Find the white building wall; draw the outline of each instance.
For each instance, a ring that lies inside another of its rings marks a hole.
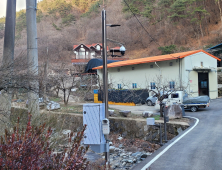
[[[150,82],[156,82],[159,75],[162,75],[162,80],[165,81],[169,81],[167,82],[174,80],[174,81],[178,80],[179,74],[179,64],[178,60],[171,60],[169,61],[165,61],[159,62],[158,61],[156,66],[155,63],[148,63],[136,65],[124,66],[122,67],[108,68],[108,77],[109,83],[112,83],[112,87],[117,89],[118,88],[118,84],[121,84],[122,88],[132,88],[132,83],[137,83],[137,88],[146,88],[150,86]],[[98,72],[99,76],[102,77],[102,70],[101,68]],[[169,62],[173,62],[173,66],[169,66]],[[153,68],[151,68],[151,65],[153,65]],[[131,68],[134,67],[134,70]]]
[[[189,80],[188,92],[194,97],[198,96],[198,72],[194,71],[193,70],[194,67],[201,67],[201,62],[203,62],[203,67],[207,68],[206,67],[211,69],[211,70],[208,75],[209,79],[209,97],[212,99],[216,99],[214,98],[218,97],[217,86],[217,60],[214,58],[202,52],[201,52],[185,57],[183,60],[183,64],[185,69],[185,71],[182,78],[184,82],[185,81]]]
[[[180,66],[181,81],[182,85],[187,87],[186,89],[189,94],[194,97],[198,96],[198,72],[192,70],[195,66],[200,67],[202,61],[204,67],[208,67],[213,70],[209,73],[209,95],[211,99],[218,97],[217,88],[217,72],[215,72],[217,67],[217,60],[210,56],[200,51],[199,53],[191,55],[179,60],[179,59],[157,62],[157,66],[155,63],[149,63],[133,65],[118,67],[112,68],[108,68],[108,77],[109,83],[111,83],[113,88],[117,89],[119,84],[121,84],[121,87],[125,89],[132,88],[132,83],[137,83],[137,88],[146,88],[150,86],[150,82],[156,82],[158,80],[155,78],[162,74],[162,81],[167,82],[163,84],[165,84],[170,81],[175,81],[176,84],[179,85],[179,62]],[[97,71],[102,82],[102,69],[98,69]],[[171,62],[173,62],[173,66],[168,65]],[[149,67],[153,64],[153,68]],[[131,68],[134,67],[134,70]]]

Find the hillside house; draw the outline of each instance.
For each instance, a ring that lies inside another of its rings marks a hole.
[[[96,44],[87,45],[83,44],[75,45],[73,47],[73,51],[75,55],[73,56],[71,60],[72,64],[75,68],[75,72],[78,73],[83,73],[88,62],[92,59],[96,58],[101,59],[102,57],[102,44],[98,43],[94,43]],[[107,58],[110,60],[115,60],[115,58],[118,60],[125,60],[129,59],[127,57],[117,56],[111,56],[109,54]],[[107,45],[107,53],[109,52],[109,48]]]
[[[222,44],[218,44],[218,45],[212,47],[206,50],[206,51],[215,56],[221,59],[222,59]],[[220,61],[217,62],[217,67],[222,67],[222,62]]]
[[[158,75],[162,80],[168,80],[169,88],[172,84],[179,83],[187,87],[186,90],[188,93],[194,97],[202,95],[209,95],[210,99],[214,99],[218,97],[217,81],[217,61],[220,61],[220,59],[210,54],[203,50],[195,50],[197,51],[192,51],[170,54],[165,55],[142,58],[131,60],[121,61],[113,63],[107,65],[108,71],[108,79],[110,84],[112,84],[112,88],[118,89],[127,88],[152,88],[153,83],[159,84],[156,81]],[[97,69],[97,73],[101,79],[102,77],[102,66],[92,68]]]

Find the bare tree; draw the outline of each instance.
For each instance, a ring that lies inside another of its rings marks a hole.
[[[147,88],[149,92],[155,94],[155,95],[157,98],[158,102],[160,105],[160,116],[163,117],[163,110],[162,106],[163,100],[176,91],[183,91],[187,89],[189,83],[180,81],[180,79],[170,79],[162,78],[162,76],[161,75],[157,75],[149,84],[147,87]]]

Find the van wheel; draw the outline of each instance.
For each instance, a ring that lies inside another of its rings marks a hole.
[[[197,107],[193,106],[189,109],[193,112],[196,112],[197,111]]]
[[[153,106],[152,101],[148,100],[147,103],[148,106],[152,106],[152,104]]]

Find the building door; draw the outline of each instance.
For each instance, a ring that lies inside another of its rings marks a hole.
[[[208,73],[198,73],[198,82],[199,96],[208,95],[209,97],[209,85],[208,81],[209,81],[208,77]]]

